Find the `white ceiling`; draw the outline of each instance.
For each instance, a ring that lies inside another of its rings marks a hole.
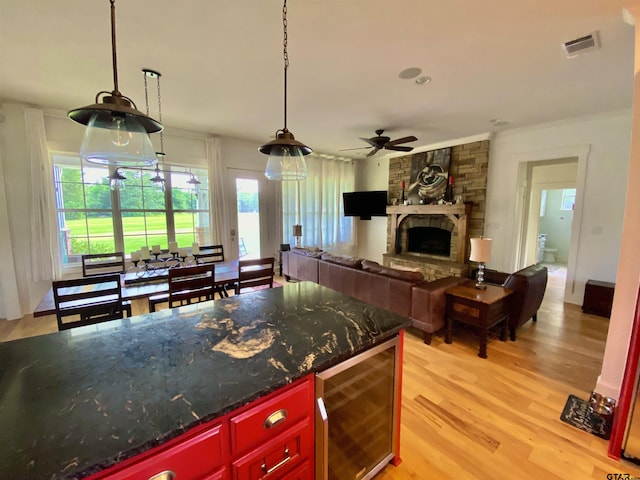
[[[380,127],[392,138],[414,134],[420,140],[408,145],[416,147],[496,130],[489,120],[498,118],[510,122],[502,130],[572,117],[631,107],[633,82],[633,27],[623,22],[623,0],[289,0],[288,5],[289,58],[288,85],[288,128],[315,151],[355,156],[368,151],[341,151],[366,145],[357,137],[372,137]],[[117,44],[120,91],[145,111],[143,67],[161,71],[163,123],[167,126],[267,142],[283,124],[282,0],[117,0],[116,5]],[[25,102],[65,110],[93,103],[97,91],[113,89],[108,0],[0,0],[0,99]],[[601,49],[567,60],[562,43],[596,31],[600,34]],[[407,67],[419,67],[434,80],[423,87],[397,76]],[[151,98],[151,115],[157,117],[157,99]]]

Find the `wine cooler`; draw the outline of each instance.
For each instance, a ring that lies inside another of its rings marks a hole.
[[[316,480],[359,480],[370,479],[392,460],[397,460],[398,416],[400,394],[402,333],[398,336],[316,375]]]

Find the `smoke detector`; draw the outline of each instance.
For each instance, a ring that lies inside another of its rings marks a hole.
[[[567,58],[573,58],[577,56],[600,48],[600,43],[597,31],[590,34],[564,43],[563,46],[566,52]]]

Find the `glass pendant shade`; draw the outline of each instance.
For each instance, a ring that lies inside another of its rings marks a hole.
[[[107,111],[100,111],[92,114],[87,125],[80,151],[81,158],[91,163],[106,165],[113,165],[127,167],[142,167],[155,165],[157,161],[156,154],[148,134],[143,125],[134,118],[117,114]]]
[[[308,175],[306,163],[301,149],[296,146],[279,146],[272,146],[267,162],[265,172],[265,176],[270,180],[284,181],[305,179]]]

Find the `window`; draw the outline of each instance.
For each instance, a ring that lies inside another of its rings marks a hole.
[[[153,185],[150,181],[154,171],[127,168],[121,171],[126,177],[124,190],[114,191],[110,190],[108,177],[113,168],[86,163],[75,155],[53,154],[56,207],[60,236],[61,257],[65,266],[79,263],[81,254],[120,251],[128,253],[138,250],[143,246],[159,245],[163,248],[168,248],[168,241],[177,241],[180,247],[190,247],[194,241],[204,244],[211,242],[209,215],[209,195],[207,170],[178,167],[165,168],[165,191]],[[197,194],[188,182],[193,175],[201,182]]]
[[[562,192],[561,210],[566,211],[571,211],[574,209],[576,193],[576,189],[574,188],[572,189],[563,189]]]

